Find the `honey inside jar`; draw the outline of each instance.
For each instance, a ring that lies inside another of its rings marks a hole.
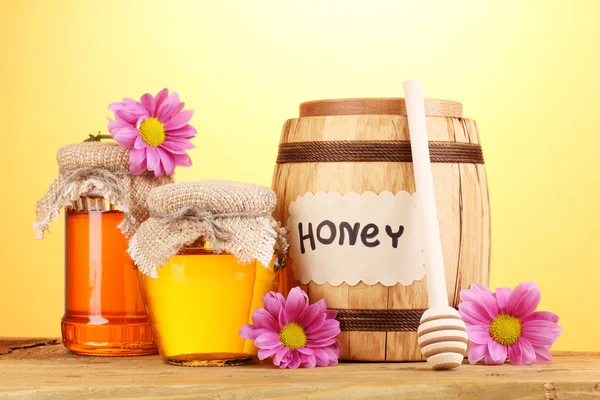
[[[156,353],[151,327],[148,320],[140,288],[137,270],[127,252],[128,242],[117,226],[123,221],[123,213],[115,209],[100,197],[91,193],[90,197],[84,197],[77,202],[66,212],[65,257],[65,311],[61,326],[64,345],[70,350],[79,354],[107,356],[121,356],[151,354]]]
[[[188,366],[212,366],[237,365],[251,361],[256,350],[252,342],[244,340],[238,336],[240,328],[251,321],[252,312],[257,308],[262,306],[262,296],[267,292],[277,290],[276,274],[273,269],[273,262],[268,268],[255,261],[243,265],[233,255],[213,253],[209,247],[201,244],[194,247],[186,248],[173,257],[161,268],[157,270],[158,278],[153,278],[140,274],[145,298],[149,313],[152,317],[152,323],[159,352],[167,363]]]

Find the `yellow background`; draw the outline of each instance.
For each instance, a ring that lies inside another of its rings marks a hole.
[[[402,80],[418,78],[424,81],[427,96],[462,101],[466,116],[478,121],[487,164],[492,210],[492,288],[536,279],[542,290],[541,308],[558,313],[565,331],[554,350],[600,350],[600,273],[599,269],[600,141],[599,122],[600,62],[600,1],[569,0],[561,1],[246,1],[0,1],[0,137],[1,194],[0,336],[58,336],[63,307],[63,218],[56,222],[45,240],[36,242],[33,230],[34,205],[57,174],[55,152],[62,145],[83,140],[89,133],[107,129],[108,104],[123,97],[135,97],[167,87],[176,91],[196,113],[192,121],[199,131],[192,154],[194,168],[179,168],[176,179],[226,178],[270,185],[280,130],[284,119],[296,116],[299,102],[323,98],[402,96]]]

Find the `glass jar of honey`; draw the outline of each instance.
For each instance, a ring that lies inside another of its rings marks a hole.
[[[124,215],[106,200],[95,189],[79,198],[66,212],[65,249],[65,311],[61,325],[63,344],[74,353],[94,355],[139,355],[156,353],[156,348],[144,304],[139,284],[138,274],[127,251],[128,242],[117,226],[123,221]]]
[[[156,279],[141,274],[142,285],[148,309],[151,316],[159,352],[167,363],[186,366],[213,366],[238,365],[250,362],[256,353],[256,349],[252,343],[239,337],[238,333],[241,326],[251,322],[250,317],[255,309],[262,306],[262,296],[269,291],[276,291],[278,287],[272,263],[266,268],[256,261],[244,264],[239,262],[232,254],[217,254],[201,242],[195,246],[186,247],[160,268]]]
[[[59,175],[36,206],[36,221],[34,228],[41,239],[52,221],[57,218],[62,207],[66,209],[65,252],[65,312],[61,322],[63,345],[77,354],[104,356],[129,356],[157,353],[141,292],[138,273],[127,251],[128,240],[137,226],[149,216],[145,200],[150,189],[173,181],[168,177],[157,178],[152,174],[131,175],[129,167],[129,149],[113,142],[92,142],[66,145],[57,152]]]
[[[257,351],[252,342],[239,337],[240,328],[251,322],[251,315],[255,309],[263,306],[262,297],[269,292],[278,290],[280,274],[277,270],[287,246],[284,233],[271,217],[275,202],[274,193],[268,188],[256,185],[223,181],[203,181],[169,184],[152,190],[148,198],[150,216],[140,227],[130,241],[129,252],[141,273],[142,289],[160,354],[166,363],[184,366],[223,366],[238,365],[250,362]]]

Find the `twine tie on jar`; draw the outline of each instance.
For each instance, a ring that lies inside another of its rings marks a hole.
[[[232,233],[229,229],[223,227],[218,221],[219,219],[232,218],[268,218],[269,214],[266,212],[253,213],[249,212],[215,213],[204,210],[197,206],[187,206],[171,213],[161,213],[151,212],[150,217],[158,219],[167,224],[179,220],[186,220],[203,222],[206,230],[206,235],[213,236],[218,240],[227,241],[231,239]]]

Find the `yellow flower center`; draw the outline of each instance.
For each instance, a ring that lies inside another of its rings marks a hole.
[[[307,337],[305,332],[302,326],[294,322],[285,325],[279,334],[279,337],[282,345],[292,350],[304,346],[307,342]]]
[[[166,137],[164,125],[157,119],[152,117],[142,121],[139,127],[139,131],[142,138],[147,144],[151,146],[156,147],[160,146],[164,141]]]
[[[517,342],[521,335],[522,329],[520,321],[516,318],[510,315],[500,314],[496,318],[490,325],[489,330],[492,339],[504,346],[509,346]]]

